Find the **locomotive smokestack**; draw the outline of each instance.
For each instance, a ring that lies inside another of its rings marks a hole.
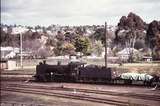
[[[107,29],[107,23],[105,21],[105,36],[104,34],[105,38],[105,67],[108,68],[107,59],[107,53],[108,41],[107,32],[108,34]]]

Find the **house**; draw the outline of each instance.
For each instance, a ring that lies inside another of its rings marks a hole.
[[[5,58],[14,58],[16,55],[17,54],[13,51],[10,52],[10,53],[5,56]]]
[[[143,61],[147,61],[148,62],[152,61],[152,57],[150,56],[143,56],[142,59]]]
[[[15,47],[0,47],[1,54],[1,58],[8,59],[8,58],[12,58],[16,56],[16,53],[19,53],[20,49]]]
[[[140,52],[137,50],[133,48],[124,48],[124,49],[118,52],[117,55],[122,61],[127,61],[132,54],[133,54],[133,56],[139,55],[138,56],[140,55]]]

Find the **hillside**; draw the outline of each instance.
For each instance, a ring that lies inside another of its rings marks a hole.
[[[2,47],[10,46],[15,47],[19,47],[20,41],[19,34],[16,32],[21,32],[23,36],[23,45],[24,51],[32,52],[34,56],[35,55],[39,55],[43,57],[51,56],[66,55],[73,55],[77,53],[77,52],[81,52],[85,55],[90,55],[94,53],[95,55],[100,56],[101,54],[104,50],[104,25],[96,25],[88,26],[90,25],[80,26],[69,26],[51,25],[47,27],[41,26],[37,26],[33,27],[29,26],[13,25],[5,25],[1,24],[1,39],[0,43]],[[112,56],[116,56],[119,51],[125,48],[134,48],[139,51],[145,56],[152,56],[154,60],[160,60],[160,22],[155,20],[153,22],[149,23],[144,22],[142,18],[134,13],[130,12],[127,16],[123,16],[121,17],[117,26],[108,26],[107,31],[108,29],[108,45],[112,52],[110,55]],[[130,51],[130,54],[133,54],[132,51]],[[133,57],[131,55],[131,61]]]

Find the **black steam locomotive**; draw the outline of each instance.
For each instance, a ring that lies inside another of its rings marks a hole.
[[[120,75],[117,70],[109,68],[106,68],[102,66],[93,65],[89,65],[85,66],[86,63],[80,62],[71,62],[67,64],[69,65],[61,65],[58,61],[58,64],[56,65],[49,65],[44,62],[45,63],[40,63],[40,64],[36,66],[36,73],[35,77],[36,81],[45,81],[43,82],[51,81],[55,81],[74,82],[88,82],[92,83],[95,82],[99,82],[113,84],[118,83],[131,84],[135,83],[140,82],[147,85],[153,85],[153,83],[159,83],[159,77],[155,76],[153,77],[149,75],[145,75],[144,73],[143,77],[137,76],[139,75],[133,75],[136,77],[132,77],[132,75],[128,74],[122,74]]]
[[[111,68],[99,67],[101,66],[93,65],[89,65],[85,66],[86,63],[80,62],[71,62],[66,65],[62,65],[59,63],[56,65],[49,65],[45,63],[40,63],[40,64],[36,66],[36,73],[35,77],[37,81],[76,81],[74,82],[83,81],[90,81],[88,80],[97,81],[99,80],[104,81],[109,81],[115,78],[116,76],[115,72],[112,71]]]

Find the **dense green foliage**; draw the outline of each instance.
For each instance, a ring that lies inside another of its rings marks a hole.
[[[154,60],[160,60],[160,21],[154,21],[149,24],[146,36],[146,44],[150,47],[152,51],[152,55]]]
[[[76,40],[74,45],[76,49],[76,52],[81,52],[86,55],[89,54],[90,54],[90,48],[91,44],[89,38],[85,37],[78,37]]]

